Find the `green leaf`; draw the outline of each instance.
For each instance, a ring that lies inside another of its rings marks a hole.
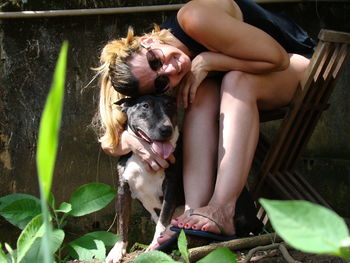
[[[215,262],[226,263],[237,263],[235,255],[232,253],[230,249],[226,248],[218,248],[210,253],[206,256],[197,262],[198,263],[211,263]]]
[[[22,259],[21,263],[43,262],[43,250],[41,247],[41,239],[43,238],[37,238],[31,246],[25,257]],[[58,250],[61,246],[63,242],[65,235],[63,230],[59,229],[54,229],[52,232],[52,238],[51,242],[52,244],[51,248],[52,250],[52,254]]]
[[[56,210],[54,211],[56,212],[69,213],[72,209],[72,205],[69,203],[63,202],[59,205],[61,206]]]
[[[7,221],[16,226],[22,229],[36,216],[41,213],[40,201],[39,199],[30,197],[31,198],[13,199],[12,202],[7,202],[7,205],[3,205],[0,211],[0,215],[4,217]]]
[[[79,188],[73,193],[71,197],[70,202],[72,206],[72,210],[69,214],[73,216],[80,216],[84,215],[100,210],[113,200],[115,196],[116,191],[108,185],[100,183],[93,183],[87,184]]]
[[[174,261],[171,257],[163,252],[159,251],[149,251],[138,256],[133,262],[136,263],[172,263],[177,262],[179,261]]]
[[[14,201],[21,199],[30,199],[37,200],[38,203],[40,203],[39,199],[31,195],[19,193],[14,193],[16,194],[12,194],[4,196],[0,198],[0,212],[4,206],[6,206]]]
[[[349,236],[349,232],[343,219],[330,210],[322,206],[305,201],[279,201],[263,199],[260,199],[260,202],[266,211],[270,219],[272,225],[276,232],[288,243],[295,248],[302,251],[311,253],[330,254],[341,256],[341,245],[342,241]]]
[[[66,67],[67,61],[68,43],[64,42],[62,46],[55,70],[53,80],[41,118],[39,130],[37,151],[36,156],[39,184],[41,199],[41,206],[45,231],[41,244],[43,248],[43,263],[52,263],[53,259],[51,252],[52,226],[49,220],[49,213],[47,203],[50,198],[50,193],[52,182],[53,174],[57,152],[59,132],[61,120],[63,104]]]
[[[189,263],[189,255],[187,247],[188,245],[187,240],[185,234],[183,230],[181,230],[178,240],[178,247],[182,257],[185,261],[187,263]]]
[[[2,248],[2,244],[0,242],[0,263],[8,263],[8,261],[5,253]]]
[[[17,259],[19,263],[24,257],[36,240],[38,238],[43,236],[44,232],[43,222],[43,218],[41,214],[34,218],[29,222],[25,228],[21,233],[17,241]]]
[[[44,110],[41,117],[39,132],[37,152],[36,156],[39,182],[40,188],[46,200],[48,200],[52,182],[53,173],[57,151],[58,141],[58,136],[60,127],[62,110],[63,106],[64,91],[65,75],[67,59],[68,43],[64,42],[62,46],[54,74],[53,82],[48,96]]]
[[[103,231],[96,231],[87,234],[83,236],[86,236],[91,237],[97,240],[99,240],[103,242],[106,248],[108,248],[113,247],[118,240],[119,240],[119,236],[115,234],[109,232]]]
[[[73,241],[68,244],[68,253],[72,258],[82,260],[88,261],[92,261],[95,258],[100,260],[101,261],[105,260],[106,250],[104,243],[101,241],[89,236],[83,236]]]

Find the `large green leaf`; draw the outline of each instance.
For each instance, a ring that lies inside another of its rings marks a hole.
[[[41,242],[42,238],[37,238],[31,246],[29,250],[26,254],[24,258],[22,259],[21,263],[26,263],[43,262],[43,251],[41,247]],[[51,238],[52,247],[51,245],[52,253],[56,252],[60,247],[62,245],[65,235],[63,230],[59,229],[54,229],[52,232],[52,240]]]
[[[185,234],[183,230],[181,230],[178,240],[178,248],[180,252],[182,257],[186,263],[189,263],[189,255],[187,246],[188,246],[187,240]]]
[[[99,261],[104,261],[106,253],[106,249],[104,243],[101,241],[89,236],[83,236],[73,241],[68,244],[68,253],[72,258],[80,260],[91,261],[95,258],[101,260]]]
[[[64,87],[67,61],[68,43],[64,42],[62,46],[56,66],[52,83],[41,118],[39,130],[38,142],[36,158],[41,199],[41,204],[45,233],[42,239],[41,244],[44,253],[43,256],[43,263],[52,263],[53,259],[52,254],[52,246],[51,242],[52,238],[52,227],[49,221],[49,213],[47,205],[48,200],[51,204],[53,200],[50,201],[50,191],[52,182],[53,174],[57,152],[59,132],[63,105],[64,91]]]
[[[29,222],[25,228],[21,233],[17,241],[17,261],[20,262],[25,256],[35,242],[37,238],[42,237],[44,233],[43,220],[42,213],[34,218]]]
[[[11,198],[4,199],[5,201],[1,203],[0,215],[4,217],[8,221],[12,224],[22,229],[26,226],[28,222],[32,220],[36,216],[41,213],[40,200],[34,197],[27,195],[16,195],[18,196],[11,195]]]
[[[39,181],[40,188],[46,200],[48,200],[52,182],[53,173],[57,151],[58,141],[58,136],[60,127],[62,110],[63,106],[64,91],[65,75],[67,59],[68,43],[64,42],[59,56],[54,74],[53,81],[49,94],[47,98],[44,110],[41,117],[39,132],[37,152],[36,156]]]
[[[86,236],[91,237],[98,240],[102,241],[106,247],[107,248],[113,247],[118,240],[119,240],[119,236],[110,232],[102,231],[96,231],[94,232],[90,232],[83,236]]]
[[[341,256],[342,254],[341,247],[342,241],[346,239],[349,235],[349,232],[343,219],[330,210],[322,206],[305,201],[280,201],[260,199],[260,203],[262,204],[268,215],[272,225],[276,232],[288,243],[295,248],[306,252],[323,254],[323,253]]]
[[[100,183],[93,183],[84,185],[76,190],[72,195],[70,199],[70,202],[72,206],[72,209],[69,214],[73,216],[81,216],[100,210],[113,200],[115,196],[116,191],[108,185]]]
[[[147,252],[140,255],[132,262],[137,263],[172,263],[177,262],[179,261],[174,261],[171,257],[163,252],[159,251],[149,251],[151,252]]]
[[[40,203],[40,200],[36,197],[28,194],[16,193],[14,194],[12,194],[4,196],[0,198],[0,209],[1,211],[3,207],[6,206],[14,201],[21,199],[30,199],[37,200],[38,203]]]
[[[198,263],[211,263],[215,262],[226,263],[237,263],[235,255],[232,253],[230,249],[226,248],[218,248],[210,253],[206,256],[197,262]]]

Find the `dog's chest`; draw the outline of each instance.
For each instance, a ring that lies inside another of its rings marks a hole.
[[[140,200],[145,208],[151,213],[154,212],[154,208],[160,209],[162,204],[161,203],[161,199],[163,195],[162,186],[165,176],[164,169],[159,170],[155,173],[150,173],[145,170],[139,160],[133,155],[127,160],[124,171],[122,174],[122,178],[129,184],[132,197]]]

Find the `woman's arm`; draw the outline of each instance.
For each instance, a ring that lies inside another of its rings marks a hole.
[[[287,68],[289,64],[289,59],[283,64],[275,64],[270,61],[263,61],[242,59],[229,56],[221,53],[213,52],[204,52],[197,55],[196,59],[196,63],[203,66],[198,66],[209,72],[210,71],[235,71],[237,70],[250,73],[257,74],[283,70]]]
[[[181,87],[178,98],[178,102],[183,101],[184,108],[187,108],[188,104],[193,102],[195,97],[196,93],[198,87],[201,83],[207,76],[209,72],[214,71],[233,71],[237,70],[255,74],[259,74],[282,70],[289,65],[283,65],[279,68],[271,62],[258,61],[254,61],[240,59],[228,56],[224,54],[213,52],[202,52],[195,57],[192,62],[191,70],[184,78],[181,83]]]
[[[281,70],[285,69],[288,65],[289,61],[288,55],[284,49],[268,34],[257,28],[241,21],[237,14],[239,10],[238,6],[233,4],[232,0],[224,1],[202,1],[196,0],[188,3],[179,11],[178,18],[180,25],[187,34],[213,52],[220,53],[232,58],[233,65],[231,70],[240,70],[250,72],[258,73],[259,68],[256,63],[250,63],[254,61],[262,65],[261,72]],[[228,58],[224,60],[228,63]],[[240,63],[236,62],[240,59]]]
[[[123,131],[121,134],[118,145],[117,146],[113,146],[109,144],[108,144],[104,141],[101,142],[101,147],[106,154],[116,157],[128,154],[132,149],[131,148],[131,141],[132,137],[127,131]]]

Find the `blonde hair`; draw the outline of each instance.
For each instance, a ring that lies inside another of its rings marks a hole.
[[[120,135],[124,129],[126,118],[125,114],[120,111],[120,106],[113,103],[124,97],[137,95],[139,85],[138,81],[132,73],[130,68],[131,66],[128,60],[134,53],[140,51],[141,43],[140,37],[134,35],[133,29],[129,27],[126,38],[122,38],[117,40],[113,40],[107,43],[102,50],[100,58],[101,66],[94,69],[100,77],[100,92],[99,107],[97,119],[97,126],[99,126],[99,141],[105,143],[113,148],[118,145]],[[144,34],[144,36],[157,38],[162,43],[170,43],[173,38],[168,30],[162,30],[156,25],[154,25],[154,30],[148,34]]]

